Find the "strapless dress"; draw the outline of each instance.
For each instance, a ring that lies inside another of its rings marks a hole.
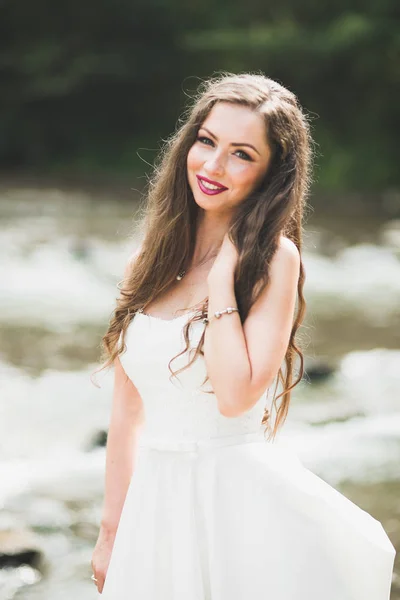
[[[381,523],[304,466],[295,453],[284,445],[266,440],[261,422],[266,402],[265,393],[248,413],[235,418],[225,417],[219,412],[210,382],[202,386],[206,373],[205,357],[199,356],[193,364],[171,381],[167,362],[184,348],[183,326],[190,313],[168,320],[137,312],[126,333],[126,349],[120,356],[122,366],[137,388],[144,402],[145,420],[135,452],[135,467],[122,511],[101,600],[389,600],[395,550]],[[191,325],[190,344],[196,347],[205,326],[201,319]],[[188,362],[187,352],[171,364],[174,371]]]

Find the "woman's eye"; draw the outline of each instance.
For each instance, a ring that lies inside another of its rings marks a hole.
[[[239,158],[249,161],[253,160],[252,159],[247,153],[242,150],[239,150],[234,153],[238,156],[239,156]]]
[[[204,144],[213,146],[214,145],[212,140],[209,138],[205,136],[198,136],[197,141],[198,141]]]
[[[208,137],[206,136],[198,136],[197,139],[200,143],[214,147],[215,145],[214,141]],[[240,159],[248,161],[252,161],[253,160],[249,154],[242,150],[237,150],[234,154],[240,158]]]

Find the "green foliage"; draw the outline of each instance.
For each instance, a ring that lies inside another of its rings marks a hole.
[[[4,2],[0,27],[0,81],[2,89],[0,119],[0,160],[5,167],[57,168],[64,164],[88,172],[101,169],[114,171],[147,170],[136,154],[151,162],[155,152],[138,151],[140,147],[154,149],[173,127],[185,100],[185,92],[195,89],[199,79],[220,70],[239,71],[262,71],[293,90],[312,117],[315,138],[318,144],[317,170],[319,185],[326,188],[385,188],[399,184],[394,135],[399,125],[398,99],[395,92],[400,80],[399,65],[400,39],[395,0],[328,0],[322,3],[315,0],[285,0],[267,5],[259,0],[249,2],[198,0],[187,2],[180,0],[76,0],[55,4],[45,0]]]

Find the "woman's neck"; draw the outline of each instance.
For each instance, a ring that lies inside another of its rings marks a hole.
[[[193,257],[193,263],[195,264],[208,256],[216,255],[221,247],[225,233],[228,231],[230,220],[226,217],[222,217],[215,215],[211,215],[208,212],[204,212],[198,222],[196,235],[196,239]]]

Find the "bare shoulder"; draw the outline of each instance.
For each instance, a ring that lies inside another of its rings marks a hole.
[[[295,242],[284,236],[280,236],[279,243],[271,264],[272,269],[282,269],[298,274],[300,266],[300,254]]]
[[[278,246],[269,266],[269,282],[262,290],[256,301],[252,306],[246,319],[245,324],[247,331],[251,328],[262,332],[264,327],[268,327],[275,332],[279,338],[278,330],[283,327],[289,327],[294,309],[299,279],[301,257],[295,243],[286,237],[280,236]],[[254,336],[259,335],[255,332]]]
[[[285,236],[281,236],[279,240],[279,246],[278,244],[277,254],[279,253],[283,260],[291,260],[295,262],[300,262],[300,256],[299,251],[295,243],[291,240]]]

